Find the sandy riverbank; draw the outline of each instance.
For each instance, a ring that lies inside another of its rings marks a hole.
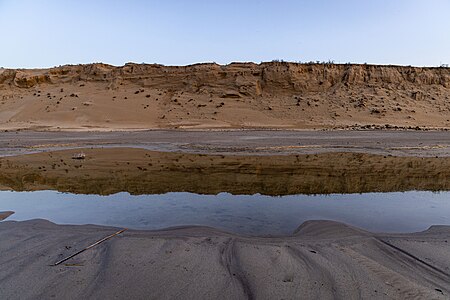
[[[374,130],[352,131],[256,130],[214,131],[208,130],[153,130],[147,131],[84,132],[56,132],[28,131],[0,132],[0,156],[7,156],[64,149],[96,147],[131,147],[157,151],[211,154],[266,155],[289,154],[313,154],[335,152],[353,152],[383,155],[427,157],[450,157],[450,132],[442,131],[398,131],[394,130],[378,131]]]
[[[246,237],[202,227],[190,227],[153,231],[128,231],[81,254],[61,265],[54,267],[49,265],[118,230],[117,229],[90,225],[82,226],[68,226],[56,225],[44,220],[32,220],[23,222],[5,221],[0,224],[0,265],[1,298],[102,298],[165,299],[257,299],[276,298],[293,299],[300,295],[304,298],[337,299],[369,298],[374,299],[404,299],[409,298],[432,299],[448,299],[450,292],[450,226],[434,226],[424,232],[411,234],[374,234],[339,223],[328,221],[309,221],[303,224],[289,237]]]

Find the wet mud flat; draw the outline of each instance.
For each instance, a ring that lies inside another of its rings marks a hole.
[[[128,147],[143,148],[148,150],[210,154],[238,154],[245,155],[252,154],[263,155],[286,154],[311,154],[331,152],[352,152],[384,155],[407,156],[450,156],[450,132],[444,131],[365,130],[357,131],[315,131],[285,130],[230,130],[226,131],[210,130],[153,130],[147,131],[84,132],[18,131],[0,133],[0,155],[3,156],[45,151],[89,147]]]

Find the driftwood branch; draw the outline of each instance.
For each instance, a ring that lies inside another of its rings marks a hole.
[[[125,228],[121,230],[104,238],[98,241],[79,251],[57,262],[52,265],[52,266],[56,266],[70,259],[91,248],[121,233],[122,233],[128,229],[126,228]]]

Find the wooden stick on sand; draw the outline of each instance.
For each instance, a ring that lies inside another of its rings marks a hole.
[[[89,249],[111,238],[127,230],[127,228],[125,228],[121,230],[102,239],[98,241],[79,251],[57,262],[52,265],[52,266],[56,266],[64,262]]]

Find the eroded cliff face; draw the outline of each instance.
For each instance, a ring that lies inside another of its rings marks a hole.
[[[346,127],[354,125],[384,125],[410,127],[450,127],[450,69],[365,65],[303,64],[272,62],[259,64],[249,63],[234,63],[223,66],[215,64],[200,64],[183,67],[139,64],[127,64],[121,67],[99,64],[67,66],[38,70],[0,70],[0,119],[4,127],[31,127],[35,126],[55,128],[162,128],[185,127],[265,127],[316,128]],[[121,112],[119,119],[116,110]]]
[[[355,85],[364,85],[376,84],[388,88],[405,89],[409,84],[418,85],[438,85],[448,88],[450,84],[450,68],[428,68],[393,66],[339,64],[302,64],[278,62],[256,64],[252,63],[234,63],[224,66],[209,63],[185,66],[165,66],[153,64],[127,64],[121,67],[116,67],[104,64],[70,65],[48,69],[22,70],[5,69],[0,72],[0,83],[13,84],[18,87],[28,88],[44,83],[54,84],[69,83],[80,81],[105,82],[110,83],[117,81],[127,81],[140,84],[145,86],[198,92],[198,88],[202,86],[221,89],[228,88],[245,94],[247,88],[254,92],[249,95],[257,95],[263,92],[316,92],[342,85],[348,87]]]

